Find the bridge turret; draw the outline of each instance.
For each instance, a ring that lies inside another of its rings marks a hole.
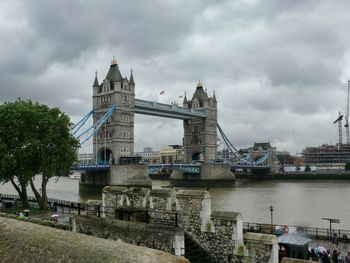
[[[186,108],[188,108],[188,102],[186,94],[186,91],[185,93],[183,103],[183,107]]]
[[[94,118],[93,120],[94,124],[101,118],[106,111],[114,105],[116,105],[116,110],[107,121],[103,128],[94,136],[93,149],[94,159],[97,163],[118,164],[120,157],[133,155],[134,151],[134,102],[135,98],[134,89],[135,85],[132,75],[129,82],[126,77],[123,78],[119,70],[118,64],[114,56],[109,69],[109,70],[104,80],[95,93],[95,86],[93,97]]]
[[[100,87],[97,76],[97,70],[95,73],[95,77],[93,85],[93,95],[96,95],[99,91]]]
[[[216,158],[217,154],[217,104],[213,97],[210,98],[204,90],[201,82],[198,82],[196,90],[192,98],[188,103],[188,107],[192,109],[200,108],[206,110],[207,117],[203,118],[198,117],[194,117],[190,120],[184,120],[184,136],[183,140],[185,155],[185,162],[200,161],[207,162]]]

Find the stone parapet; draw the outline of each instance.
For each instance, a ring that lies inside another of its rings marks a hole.
[[[283,259],[282,257],[281,263],[309,263],[313,261],[307,260],[298,259],[288,258],[284,257]]]
[[[248,232],[244,236],[244,241],[246,245],[247,253],[246,257],[243,258],[242,262],[245,263],[257,263],[255,262],[264,263],[278,263],[278,244],[277,237],[274,235],[261,234]]]

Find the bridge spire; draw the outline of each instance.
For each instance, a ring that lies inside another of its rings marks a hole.
[[[135,85],[134,79],[133,76],[133,70],[131,67],[131,72],[129,82],[129,84],[134,85]]]
[[[213,102],[215,102],[216,104],[217,100],[216,101],[215,89],[213,92]]]
[[[186,104],[187,106],[188,100],[187,101],[186,91],[185,93],[183,103],[184,104]]]
[[[99,87],[99,85],[97,75],[97,70],[95,73],[95,78],[94,82],[93,87]]]

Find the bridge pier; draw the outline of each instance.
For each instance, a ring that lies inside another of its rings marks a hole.
[[[152,182],[148,175],[148,166],[139,164],[131,164],[127,165],[110,165],[108,170],[85,170],[81,172],[81,178],[79,184],[79,194],[101,194],[103,188],[108,185],[118,186],[137,187],[152,188]]]
[[[235,185],[235,175],[231,172],[229,164],[202,164],[199,174],[190,173],[179,170],[173,170],[173,171],[170,177],[170,182],[172,186],[197,187],[230,187]]]
[[[82,171],[81,172],[81,177],[79,183],[79,193],[85,195],[97,195],[101,194],[103,188],[107,185],[108,185],[109,179],[109,174],[110,174],[109,170],[84,170]]]
[[[108,185],[118,186],[135,187],[139,187],[152,188],[152,181],[148,175],[148,166],[143,164],[134,164],[130,165],[117,165],[111,166],[110,172],[110,176]]]

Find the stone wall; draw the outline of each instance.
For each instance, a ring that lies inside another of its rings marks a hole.
[[[182,234],[179,232],[171,232],[171,238],[162,240],[165,236],[160,233],[160,239],[166,244],[164,248],[160,244],[155,247],[169,252],[172,240],[181,240],[177,244],[172,246],[173,251],[176,251],[177,255],[183,255],[184,242],[185,237],[190,239],[211,256],[213,262],[241,262],[278,263],[277,242],[276,236],[251,233],[247,233],[243,239],[243,225],[241,213],[222,211],[212,211],[211,206],[211,197],[209,191],[194,190],[158,189],[132,188],[109,186],[103,190],[103,206],[105,206],[105,217],[111,219],[118,218],[119,211],[133,211],[136,213],[145,212],[149,218],[147,222],[149,224],[144,223],[142,227],[142,235],[146,235],[145,240],[150,239],[141,245],[149,246],[153,246],[153,240],[157,234],[157,228],[172,229],[179,229],[183,230]],[[120,236],[117,232],[113,237],[109,237],[101,224],[96,229],[103,237],[112,238],[119,238],[131,243],[141,244],[140,237],[130,229],[130,236]],[[140,221],[136,216],[128,218],[131,228],[140,229],[140,223],[134,224]],[[116,232],[121,231],[116,228]],[[147,227],[152,232],[148,232]]]
[[[244,235],[244,240],[246,247],[247,252],[245,257],[242,259],[242,263],[257,263],[255,262],[264,263],[274,263],[278,262],[278,244],[277,237],[273,235],[260,234],[256,233],[249,233],[249,232]]]
[[[91,263],[142,263],[146,262],[151,263],[190,263],[187,259],[179,257],[157,250],[132,245],[119,241],[118,242],[57,229],[28,222],[2,217],[0,215],[0,262],[11,262],[15,263],[19,262],[34,263],[40,262],[55,263],[74,263],[78,262]]]
[[[137,211],[144,209],[149,215],[149,223],[158,224],[165,224],[169,227],[173,227],[177,225],[185,231],[186,235],[190,238],[211,255],[218,262],[233,262],[239,256],[243,256],[244,252],[242,218],[240,213],[213,211],[211,209],[211,197],[208,191],[192,190],[156,189],[132,188],[108,186],[103,191],[103,203],[106,210],[105,217],[110,218],[116,218],[116,211],[118,211],[132,208]],[[127,242],[133,242],[132,240]]]
[[[116,240],[120,239],[128,243],[161,250],[178,255],[184,255],[184,248],[183,231],[179,229],[171,228],[158,225],[127,221],[87,216],[74,216],[74,227],[73,231],[80,233],[91,235],[102,238]]]
[[[179,190],[176,195],[179,204],[181,221],[180,226],[184,229],[185,233],[189,235],[212,255],[217,262],[238,262],[238,256],[243,256],[244,249],[243,236],[243,228],[237,227],[242,225],[242,218],[240,213],[233,212],[211,211],[211,197],[209,191],[189,190]]]

